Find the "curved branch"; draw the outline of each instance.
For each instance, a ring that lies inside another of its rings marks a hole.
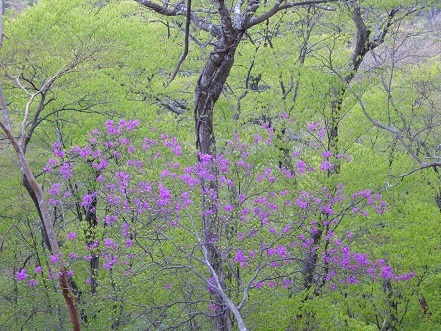
[[[224,0],[213,0],[216,5],[220,16],[221,24],[221,28],[225,35],[225,32],[229,32],[233,31],[233,25],[229,9],[227,7],[225,4]]]
[[[205,244],[201,243],[201,247],[203,252],[204,258],[203,262],[208,268],[214,280],[215,284],[213,287],[223,299],[228,307],[231,311],[236,319],[237,324],[240,331],[247,331],[247,329],[241,314],[239,310],[233,302],[229,298],[223,289],[217,273],[211,264],[209,260],[207,248],[206,248]]]
[[[166,87],[173,81],[179,71],[180,67],[188,54],[189,46],[189,37],[190,33],[189,31],[191,16],[191,0],[187,0],[187,8],[185,29],[184,42],[185,42],[184,47],[184,51],[178,62],[174,71],[171,76],[170,80],[169,81],[165,86]]]
[[[173,16],[182,16],[188,13],[186,6],[181,2],[177,3],[174,8],[169,8],[160,5],[154,2],[147,0],[136,0],[140,5],[153,11],[161,15],[170,17]],[[207,32],[216,37],[220,36],[220,30],[219,26],[208,22],[202,18],[196,15],[190,11],[190,18],[193,23],[200,29]]]
[[[147,0],[137,0],[137,2],[141,5],[154,11],[162,15],[167,16],[176,16],[183,15],[182,7],[182,3],[181,2],[177,4],[174,8],[168,8],[164,6],[162,6],[154,2]]]
[[[408,154],[419,164],[419,168],[413,170],[401,176],[402,177],[409,175],[418,170],[426,169],[427,168],[441,166],[441,162],[438,161],[426,163],[413,151],[410,145],[406,143],[401,131],[392,127],[388,125],[383,124],[370,116],[365,107],[365,105],[360,95],[356,93],[350,84],[337,72],[333,71],[341,80],[346,86],[346,87],[356,99],[362,111],[365,116],[374,126],[379,128],[392,134],[399,140],[401,144],[405,149]]]
[[[4,116],[4,122],[0,120],[0,127],[4,132],[6,136],[16,153],[21,172],[28,179],[29,183],[36,195],[43,218],[43,225],[46,231],[49,240],[51,253],[60,256],[61,252],[57,239],[53,223],[51,219],[49,210],[42,187],[37,181],[30,167],[23,150],[18,140],[13,135],[9,125],[8,111],[7,110],[2,88],[0,87],[0,104],[2,108]],[[71,290],[69,286],[66,270],[63,262],[60,260],[58,263],[58,268],[60,275],[58,279],[60,288],[66,304],[73,330],[74,331],[80,331],[81,329],[78,312],[77,298]]]
[[[244,30],[248,29],[253,26],[259,24],[275,15],[277,12],[295,7],[308,6],[319,4],[336,2],[339,0],[316,0],[297,2],[291,3],[287,3],[283,4],[286,0],[277,0],[271,9],[264,13],[259,16],[251,18],[247,24],[245,25]]]

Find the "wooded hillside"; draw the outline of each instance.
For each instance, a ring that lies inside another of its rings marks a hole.
[[[382,0],[230,1],[220,0],[150,1],[42,0],[37,2],[3,1],[0,28],[0,257],[0,330],[214,330],[218,331],[439,330],[441,326],[441,112],[441,7],[438,0]]]

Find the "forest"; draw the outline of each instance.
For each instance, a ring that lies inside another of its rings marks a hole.
[[[0,0],[0,330],[241,331],[435,331],[441,329],[441,21],[441,2],[435,0],[79,0]]]

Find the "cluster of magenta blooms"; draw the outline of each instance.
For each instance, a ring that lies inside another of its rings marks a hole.
[[[22,269],[15,275],[18,281],[28,281],[31,288],[38,285],[38,277],[57,278],[56,264],[62,261],[67,267],[67,274],[72,277],[75,265],[99,256],[102,268],[119,270],[127,274],[133,273],[133,265],[142,257],[135,248],[143,243],[137,229],[149,227],[153,232],[166,233],[171,238],[176,229],[188,229],[189,242],[186,246],[193,251],[195,238],[201,238],[201,216],[216,216],[219,223],[227,224],[229,232],[213,230],[212,242],[218,247],[225,262],[238,265],[250,288],[260,289],[264,286],[289,288],[294,280],[293,271],[304,257],[316,253],[320,277],[332,288],[342,283],[357,284],[365,277],[376,280],[387,279],[404,282],[414,276],[414,272],[397,275],[384,260],[370,260],[367,254],[353,251],[348,244],[353,239],[350,231],[340,231],[339,227],[344,217],[361,219],[372,213],[379,216],[388,208],[380,195],[367,189],[350,194],[345,193],[345,186],[341,183],[333,189],[320,185],[318,178],[325,176],[333,169],[333,162],[351,161],[348,155],[334,155],[323,148],[322,140],[327,130],[316,123],[311,123],[305,130],[309,142],[301,148],[293,148],[291,166],[278,166],[276,161],[264,160],[262,155],[273,147],[274,130],[266,123],[249,141],[242,141],[237,133],[232,140],[218,142],[217,156],[199,155],[197,162],[191,161],[194,156],[185,155],[177,139],[150,129],[149,137],[139,140],[139,121],[121,120],[117,123],[108,120],[103,131],[95,130],[90,134],[88,144],[64,150],[60,143],[54,143],[54,156],[48,160],[45,170],[48,181],[47,200],[52,207],[67,210],[77,204],[96,213],[103,235],[101,239],[85,240],[84,234],[72,230],[60,231],[60,240],[70,241],[75,249],[60,256],[49,256],[48,269],[38,266],[32,271]],[[201,211],[202,197],[211,201],[213,209]],[[217,190],[201,189],[203,182],[217,182]],[[170,289],[170,284],[166,282],[163,289]],[[298,185],[305,180],[309,185]],[[90,283],[90,277],[84,281]]]

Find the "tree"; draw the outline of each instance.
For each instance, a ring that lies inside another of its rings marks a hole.
[[[59,245],[55,223],[59,220],[57,214],[47,214],[47,201],[41,187],[43,182],[40,162],[32,162],[36,153],[45,152],[41,145],[46,144],[50,146],[55,139],[57,144],[69,144],[69,140],[81,139],[81,130],[75,130],[87,121],[92,123],[94,114],[109,118],[115,114],[114,107],[122,107],[129,113],[132,109],[117,102],[132,94],[131,86],[126,86],[129,74],[138,69],[138,63],[132,60],[124,67],[117,63],[121,57],[121,43],[130,46],[123,37],[131,31],[114,32],[111,22],[116,22],[115,16],[121,19],[127,29],[139,30],[134,23],[136,19],[133,15],[136,6],[129,4],[109,6],[101,10],[93,4],[78,3],[66,5],[64,1],[43,1],[37,6],[23,12],[19,18],[6,15],[6,37],[0,53],[1,70],[2,128],[5,134],[2,140],[10,143],[2,146],[2,154],[10,157],[14,162],[23,179],[22,182],[33,202],[40,219],[43,242],[45,247],[41,248],[45,255],[59,256]],[[67,298],[71,300],[71,313],[75,309],[81,293],[72,277],[65,275],[66,271],[60,271],[64,275],[60,278],[62,293],[68,292]],[[78,316],[72,316],[74,328],[79,328]],[[31,253],[32,260],[38,260],[38,248]],[[94,270],[98,261],[91,261],[91,269]],[[91,218],[91,213],[86,211],[83,216]],[[80,124],[76,129],[70,126],[76,122]],[[97,21],[95,16],[99,12],[102,18]],[[141,99],[131,103],[143,104]],[[64,270],[64,266],[60,264],[60,270]],[[121,74],[123,70],[127,71],[125,75]],[[18,222],[19,226],[25,222]],[[115,79],[115,71],[118,75]]]
[[[25,155],[28,134],[27,125],[30,108],[36,97],[45,93],[50,85],[57,79],[71,70],[76,65],[72,65],[72,68],[62,69],[58,72],[41,86],[36,93],[29,93],[29,101],[27,102],[21,127],[20,138],[16,138],[10,121],[10,117],[4,96],[2,87],[0,85],[0,102],[3,118],[0,122],[0,127],[5,134],[9,142],[15,151],[20,170],[25,178],[38,206],[48,247],[54,255],[60,255],[61,251],[58,243],[45,196],[41,186],[36,179],[27,159]],[[74,331],[80,330],[79,318],[76,297],[71,289],[65,267],[60,261],[57,265],[59,272],[59,285],[65,301],[72,325]],[[3,26],[2,22],[3,12],[3,5],[1,0],[0,2],[0,48],[3,43]]]
[[[117,123],[107,120],[105,131],[96,130],[90,135],[89,144],[63,151],[56,147],[48,169],[51,175],[48,190],[53,208],[63,210],[76,209],[78,205],[92,208],[98,222],[92,233],[85,220],[79,227],[84,233],[72,232],[72,228],[65,229],[65,235],[72,244],[66,244],[65,259],[71,261],[74,269],[79,270],[82,264],[97,255],[101,256],[103,265],[99,277],[97,294],[115,293],[109,301],[118,303],[127,310],[112,322],[113,329],[120,326],[134,314],[145,316],[152,325],[159,325],[166,330],[193,323],[208,327],[201,316],[214,319],[227,308],[228,329],[236,325],[242,331],[246,330],[254,312],[243,313],[251,297],[257,295],[262,287],[279,288],[281,293],[299,293],[304,253],[317,254],[314,282],[335,287],[339,283],[355,284],[365,279],[385,278],[397,281],[410,279],[414,274],[396,275],[383,260],[372,261],[364,254],[352,251],[347,242],[351,240],[350,233],[337,234],[336,229],[343,218],[367,215],[368,209],[383,214],[385,205],[380,196],[367,190],[346,195],[342,184],[335,193],[312,184],[307,192],[293,185],[293,175],[285,169],[270,168],[270,162],[257,162],[272,146],[272,128],[264,127],[253,143],[243,142],[238,134],[214,160],[205,155],[194,165],[185,166],[188,162],[176,138],[154,132],[141,140],[136,131],[139,121],[121,120]],[[222,285],[218,272],[214,268],[203,238],[205,231],[204,224],[195,221],[207,211],[201,203],[207,193],[201,190],[204,182],[212,177],[213,166],[219,175],[217,209],[220,222],[212,232],[211,243],[215,244],[222,270],[228,270]],[[322,149],[323,142],[308,141],[304,152],[293,157],[298,158],[297,182],[313,182],[325,175],[331,166],[326,153],[316,165],[316,149]],[[144,298],[134,302],[133,294],[126,298],[132,284],[144,283],[143,287],[158,290],[158,282],[164,282],[164,289],[179,286],[180,277],[175,271],[179,272],[192,292],[175,293],[153,299]],[[310,240],[309,235],[322,231],[329,240],[320,244]],[[90,192],[88,180],[91,176],[96,179],[94,191]],[[225,301],[226,307],[217,306],[219,295]],[[324,130],[315,125],[312,130]],[[78,245],[78,240],[84,240],[84,245]],[[188,310],[190,316],[180,313]]]
[[[379,46],[383,43],[397,13],[402,7],[401,3],[390,3],[385,20],[380,22],[376,21],[377,27],[377,32],[375,36],[371,36],[372,29],[367,28],[363,15],[364,4],[350,1],[315,1],[293,2],[277,1],[273,4],[250,1],[246,4],[240,0],[228,6],[224,1],[215,1],[213,8],[193,6],[191,0],[186,3],[180,2],[171,6],[167,3],[158,3],[146,0],[137,0],[141,5],[163,16],[172,17],[185,15],[186,19],[184,52],[171,78],[175,77],[179,67],[188,53],[190,36],[189,24],[194,24],[198,30],[207,32],[215,40],[212,44],[213,48],[200,74],[195,87],[194,115],[196,139],[196,145],[200,158],[205,155],[216,156],[216,143],[213,122],[213,115],[214,107],[224,87],[235,60],[236,51],[244,36],[248,34],[252,27],[268,21],[274,16],[281,12],[298,7],[314,7],[318,10],[338,10],[340,6],[348,8],[357,31],[355,46],[351,58],[339,74],[343,82],[336,81],[330,92],[331,104],[331,114],[328,121],[329,133],[329,149],[337,155],[338,125],[343,115],[342,110],[343,96],[363,60],[365,55]],[[216,209],[217,201],[217,178],[215,169],[213,169],[213,180],[205,182],[201,189],[208,194],[202,201],[205,210],[209,216],[203,216],[201,221],[204,225],[205,232],[203,239],[206,243],[211,263],[220,277],[221,285],[226,276],[222,268],[219,257],[216,252],[216,247],[209,242],[213,235],[212,229],[217,228],[219,222]],[[228,325],[226,314],[221,314],[216,324],[218,330],[226,330],[221,327]],[[333,60],[329,59],[330,70],[335,70]],[[219,306],[226,306],[222,298],[218,298]],[[299,57],[301,64],[305,59],[305,53]],[[334,171],[338,171],[338,166],[334,166]],[[286,97],[286,91],[282,94]],[[287,130],[282,129],[283,134]]]
[[[240,0],[230,9],[223,0],[214,2],[214,10],[218,16],[213,19],[210,8],[201,8],[201,18],[192,8],[191,0],[185,5],[180,2],[170,9],[169,4],[160,5],[150,1],[141,0],[137,2],[163,16],[177,16],[186,14],[186,29],[184,59],[188,50],[190,22],[195,24],[198,29],[208,32],[215,39],[214,46],[204,67],[199,76],[195,89],[194,116],[195,123],[196,145],[200,158],[206,155],[212,157],[216,155],[215,135],[213,129],[213,116],[214,106],[224,87],[234,62],[237,48],[248,29],[265,21],[281,11],[296,7],[333,2],[328,0],[310,1],[294,3],[286,3],[277,0],[272,7],[268,8],[258,2],[249,2],[244,10],[244,2]],[[213,168],[213,179],[203,183],[201,190],[205,193],[202,203],[203,207],[202,220],[204,234],[202,239],[206,246],[208,257],[208,261],[219,278],[220,285],[224,287],[225,272],[223,268],[215,246],[211,241],[214,236],[213,229],[218,228],[217,209],[217,177]],[[216,330],[229,330],[228,313],[228,305],[219,293],[213,293],[222,311],[216,318]],[[264,11],[258,14],[259,9]]]

